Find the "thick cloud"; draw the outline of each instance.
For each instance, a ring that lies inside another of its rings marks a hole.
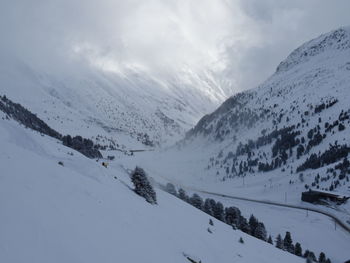
[[[163,1],[159,0],[103,0],[99,1],[91,0],[14,0],[0,2],[0,54],[13,54],[35,67],[49,71],[68,71],[73,72],[80,69],[83,65],[89,65],[105,70],[120,72],[130,69],[137,69],[154,74],[171,74],[189,68],[194,71],[213,70],[218,77],[231,82],[235,91],[253,87],[272,74],[278,63],[300,44],[320,34],[344,25],[350,24],[350,2],[346,0],[330,1],[308,0],[265,0],[200,0],[196,1],[180,0]]]

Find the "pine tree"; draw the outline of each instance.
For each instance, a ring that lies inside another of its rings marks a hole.
[[[267,242],[271,244],[273,244],[273,241],[271,235],[269,235],[268,240]]]
[[[298,241],[295,245],[295,252],[294,250],[295,254],[295,255],[300,256],[302,256],[302,250],[301,246],[299,242]]]
[[[138,167],[136,167],[131,176],[131,179],[135,187],[134,191],[139,195],[145,198],[147,202],[151,203],[152,204],[157,204],[156,196],[156,192],[155,192],[148,179],[146,173],[142,168]]]
[[[178,192],[178,197],[182,200],[186,202],[188,202],[189,198],[186,192],[181,187]]]
[[[257,225],[253,234],[255,237],[264,241],[266,241],[267,237],[267,235],[265,227],[263,223],[262,222],[258,222],[258,225]]]
[[[189,200],[190,204],[191,204],[195,207],[201,210],[203,206],[203,201],[201,197],[197,194],[195,194],[197,193],[193,194],[191,198]]]
[[[214,212],[216,205],[216,201],[213,199],[209,199],[210,209],[212,213],[211,215],[214,216]]]
[[[214,224],[212,220],[213,219],[209,219],[209,223],[212,227]]]
[[[244,241],[242,237],[240,237],[239,242],[243,244],[244,244]]]
[[[207,200],[206,198],[203,206],[203,211],[208,214],[211,215],[213,215],[213,212],[212,211],[210,199],[207,198]]]
[[[212,208],[213,212],[213,216],[217,219],[221,221],[225,220],[224,219],[224,208],[222,203],[221,202],[217,202],[215,206],[213,207]]]
[[[331,260],[328,258],[327,257],[326,263],[331,263]]]
[[[316,262],[317,260],[315,255],[314,252],[310,251],[309,250],[308,258],[312,259],[311,260]]]
[[[290,232],[288,231],[287,231],[284,238],[283,243],[284,249],[291,253],[294,253],[294,248]]]
[[[283,243],[283,242],[282,238],[280,234],[279,233],[277,237],[276,238],[276,242],[275,240],[276,246],[277,248],[282,249],[284,248]]]
[[[252,235],[256,237],[255,232],[255,231],[257,227],[259,222],[258,221],[254,216],[252,213],[249,219],[249,224]]]
[[[319,255],[319,257],[318,261],[321,263],[325,263],[326,259],[326,257],[324,253],[325,252],[321,252]]]
[[[242,231],[248,234],[250,234],[251,230],[250,232],[250,228],[246,218],[242,216],[240,216],[239,219],[239,223],[238,228]]]
[[[233,225],[238,226],[239,224],[239,219],[241,215],[241,211],[236,207],[227,207],[229,208],[225,208],[225,222],[230,225]]]

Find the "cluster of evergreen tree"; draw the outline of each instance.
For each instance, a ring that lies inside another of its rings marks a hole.
[[[236,150],[236,156],[244,155],[247,154],[255,149],[259,149],[261,147],[266,145],[271,144],[274,139],[276,140],[272,149],[274,158],[276,156],[279,150],[288,149],[295,146],[298,142],[295,137],[300,134],[300,131],[294,131],[296,125],[294,125],[283,128],[273,130],[271,133],[265,134],[265,131],[262,131],[263,135],[259,137],[255,140],[250,140],[245,144],[239,143]]]
[[[263,223],[258,221],[258,219],[252,214],[249,219],[249,223],[251,235],[257,238],[262,240],[267,241],[267,233],[265,227]]]
[[[71,137],[70,135],[67,135],[62,137],[62,141],[65,146],[69,147],[78,151],[84,155],[90,158],[102,158],[102,155],[94,144],[92,140],[84,138],[80,136]]]
[[[314,111],[315,113],[319,113],[325,109],[331,107],[338,102],[338,99],[333,99],[325,103],[321,103],[321,104],[315,106]]]
[[[244,176],[247,172],[252,174],[256,171],[266,172],[271,171],[286,165],[288,159],[293,156],[293,148],[296,147],[296,155],[298,160],[303,155],[307,153],[314,147],[321,144],[324,140],[327,132],[331,132],[334,127],[338,127],[339,132],[345,130],[345,121],[350,120],[350,110],[342,110],[337,119],[331,124],[325,122],[324,133],[321,129],[320,124],[322,121],[321,117],[318,118],[318,125],[308,131],[306,137],[300,136],[302,131],[299,127],[309,126],[303,116],[308,116],[312,113],[306,110],[302,116],[302,122],[295,125],[291,125],[280,129],[276,129],[269,133],[264,130],[260,133],[263,135],[254,140],[250,139],[245,143],[239,142],[236,149],[236,152],[230,151],[222,161],[218,160],[223,158],[223,154],[211,158],[208,169],[215,166],[223,168],[225,172],[222,180],[239,176]],[[265,152],[255,152],[258,148],[272,143],[271,153],[272,159],[268,160]],[[327,102],[316,106],[316,113],[335,104],[338,100],[328,100]],[[308,164],[317,168],[319,164],[315,156],[311,156]],[[280,122],[285,113],[275,114],[274,116],[276,124]],[[247,160],[238,160],[238,156],[247,156]],[[228,160],[232,160],[232,164],[227,164]],[[341,176],[345,178],[344,171]],[[304,168],[299,168],[301,172]],[[216,175],[220,175],[219,170]]]
[[[344,126],[345,120],[349,119],[349,116],[347,112],[344,113],[343,110],[342,112],[338,119],[334,121],[331,123],[326,122],[325,125],[325,132],[330,132],[336,127],[338,127],[338,131],[343,131],[345,128],[345,124]]]
[[[229,152],[223,162],[224,165],[229,159],[233,159],[233,164],[231,170],[227,165],[226,170],[226,176],[229,177],[237,175],[242,175],[247,172],[254,173],[253,167],[257,167],[259,171],[267,172],[280,167],[285,164],[290,156],[292,156],[294,146],[300,145],[299,150],[299,157],[305,150],[300,143],[300,139],[296,137],[302,133],[298,130],[295,130],[295,124],[281,129],[276,129],[270,133],[266,134],[266,131],[262,131],[263,135],[254,140],[250,140],[245,144],[240,142],[237,147],[235,154],[233,152]],[[270,162],[263,162],[259,161],[259,158],[251,158],[255,155],[254,150],[273,142],[272,153],[273,160]],[[237,162],[237,156],[247,155],[247,160],[243,161]],[[213,166],[214,158],[210,160]],[[223,157],[218,155],[217,159]],[[218,165],[218,160],[215,164]]]
[[[146,173],[142,168],[138,167],[136,167],[132,173],[131,176],[131,181],[133,182],[135,189],[134,188],[135,193],[143,197],[148,202],[152,204],[157,204],[156,192],[154,190],[148,178]]]
[[[242,215],[240,209],[236,207],[224,207],[222,203],[210,198],[203,200],[198,194],[194,193],[191,197],[187,195],[186,191],[181,188],[177,191],[174,185],[169,183],[165,186],[161,186],[164,190],[190,204],[206,213],[227,224],[232,226],[234,229],[238,229],[248,234],[271,244],[274,244],[271,235],[268,237],[264,223],[259,221],[253,214],[250,216],[249,220]],[[287,231],[283,239],[279,233],[277,236],[275,242],[276,247],[284,250],[301,257],[309,258],[317,263],[316,255],[310,250],[305,250],[304,254],[300,243],[298,241],[294,244],[290,232]],[[321,251],[318,262],[323,263],[331,263],[330,258],[326,259],[325,254]]]
[[[267,172],[275,169],[285,165],[289,157],[292,156],[293,148],[297,146],[300,142],[300,139],[297,138],[298,135],[300,135],[300,131],[295,131],[295,126],[293,125],[279,130],[275,132],[276,139],[273,145],[271,150],[273,159],[270,163],[268,162],[258,162],[258,170],[260,171]],[[299,154],[303,153],[304,149],[299,148]]]
[[[338,161],[342,159],[347,157],[347,156],[350,151],[350,147],[346,145],[348,144],[340,145],[334,144],[336,145],[331,145],[329,146],[331,147],[321,154],[318,154],[318,155],[314,153],[309,156],[297,169],[297,172],[303,171],[310,168],[311,169],[316,169],[321,167]]]
[[[343,162],[339,163],[336,165],[335,165],[334,169],[339,170],[340,170],[341,173],[339,174],[341,175],[343,174],[350,173],[350,163],[348,159],[344,157]],[[340,175],[339,177],[340,181],[341,180],[345,178],[340,178]]]
[[[18,103],[13,102],[5,96],[0,96],[0,110],[7,114],[10,117],[26,127],[47,135],[55,138],[61,140],[62,135],[50,127],[42,120]]]
[[[42,120],[21,105],[13,102],[5,96],[0,96],[0,110],[7,114],[10,117],[26,127],[62,141],[63,144],[80,152],[89,158],[101,158],[102,154],[98,151],[91,140],[83,138],[80,136],[76,136],[73,138],[69,135],[63,136],[58,132],[49,126]]]
[[[319,145],[326,136],[324,133],[322,136],[321,132],[320,127],[318,124],[315,128],[309,130],[307,134],[308,139],[309,139],[307,147],[306,146],[307,151],[310,151],[311,148],[316,146]]]
[[[141,142],[143,144],[147,146],[155,147],[155,143],[151,140],[149,135],[146,133],[137,133],[137,140]]]
[[[177,191],[173,184],[169,183],[163,188],[168,192],[174,195],[197,208],[221,221],[226,223],[232,226],[236,229],[239,229],[246,233],[254,236],[266,241],[266,230],[264,224],[260,222],[252,215],[250,222],[242,215],[240,209],[236,207],[224,207],[222,203],[213,199],[209,198],[203,200],[198,194],[194,193],[191,197],[187,195],[186,191],[181,188]]]
[[[308,261],[313,262],[311,261],[322,263],[331,263],[331,261],[328,257],[327,260],[324,252],[320,253],[318,261],[313,251],[307,250],[305,250],[304,254],[300,243],[296,242],[294,246],[291,234],[288,230],[285,234],[284,238],[282,240],[282,235],[278,234],[275,241],[275,246],[280,249],[287,251],[290,253],[294,254],[297,256],[306,258]]]
[[[281,130],[280,135],[276,140],[272,147],[272,156],[275,157],[279,154],[280,156],[285,155],[286,155],[286,151],[298,145],[300,141],[296,138],[299,134],[300,136],[300,131],[294,131],[294,125],[292,126]]]

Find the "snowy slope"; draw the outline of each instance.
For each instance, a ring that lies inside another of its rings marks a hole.
[[[24,128],[1,114],[0,123],[0,164],[1,168],[0,181],[0,206],[2,213],[0,220],[0,262],[18,262],[171,262],[189,262],[187,257],[204,262],[303,262],[303,260],[288,253],[277,249],[265,242],[257,240],[214,219],[213,234],[207,232],[209,216],[166,193],[157,190],[158,204],[153,206],[137,195],[130,188],[130,180],[118,162],[114,162],[107,170],[98,162],[88,159],[77,152],[72,155],[66,154],[72,150],[64,147],[54,139]],[[244,240],[244,244],[237,242],[241,236]],[[64,166],[58,165],[58,161],[64,162]]]
[[[289,57],[279,65],[275,74],[257,88],[236,95],[227,100],[215,111],[211,114],[204,116],[195,127],[188,132],[185,140],[179,143],[168,152],[170,161],[180,151],[179,158],[183,163],[183,169],[197,174],[197,179],[202,178],[209,181],[231,181],[243,176],[254,177],[253,181],[260,185],[265,179],[269,179],[269,174],[278,173],[284,178],[288,176],[288,181],[307,181],[320,171],[325,176],[329,175],[325,170],[333,167],[344,160],[344,154],[339,154],[342,145],[346,156],[349,151],[350,95],[349,89],[350,77],[350,28],[342,28],[323,35],[305,44],[291,53]],[[328,189],[333,181],[329,177],[318,183],[319,187]],[[320,163],[316,164],[304,163],[314,153]],[[345,176],[337,187],[346,190],[348,184],[343,185],[347,180]],[[334,159],[327,160],[326,150],[333,150]],[[347,172],[340,169],[335,169],[336,175],[333,182],[333,186],[340,173]],[[191,161],[194,165],[189,164],[188,157],[192,155]],[[303,178],[298,178],[301,172],[305,173]]]
[[[212,72],[207,72],[196,73],[186,69],[173,76],[156,76],[138,69],[127,69],[120,73],[103,71],[101,69],[79,64],[72,61],[71,69],[55,72],[51,69],[43,70],[9,55],[1,57],[0,70],[0,94],[5,95],[29,108],[56,130],[62,132],[90,137],[99,135],[110,138],[116,142],[128,144],[129,148],[133,148],[132,142],[139,141],[148,144],[169,143],[178,139],[205,114],[211,111],[230,95],[232,91],[227,87],[223,88]]]
[[[226,101],[214,112],[205,116],[187,134],[186,139],[178,143],[173,147],[159,153],[139,154],[136,161],[171,181],[178,184],[214,192],[304,206],[316,207],[334,214],[350,225],[350,202],[340,205],[330,202],[327,206],[309,204],[301,201],[301,192],[311,188],[332,191],[350,195],[350,169],[348,161],[350,149],[350,27],[345,27],[328,33],[306,43],[291,53],[278,67],[275,73],[257,88],[233,96]],[[314,244],[314,240],[320,240],[312,231],[306,236],[304,229],[315,229],[315,221],[307,223],[305,217],[294,217],[295,229],[284,222],[289,222],[291,214],[282,212],[273,208],[260,208],[259,216],[267,220],[275,231],[282,231],[288,229],[296,233],[302,242],[320,247],[329,245],[334,256],[344,253],[339,261],[349,257],[343,249],[339,250],[341,244],[348,241],[348,234],[344,232],[333,233],[335,240],[321,244]],[[327,233],[335,230],[328,218],[322,229],[328,228]],[[253,205],[241,204],[249,214]],[[275,222],[270,219],[279,217],[281,221]],[[324,220],[318,217],[317,221]]]

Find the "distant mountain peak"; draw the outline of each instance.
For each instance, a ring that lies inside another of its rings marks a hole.
[[[350,26],[348,27],[342,27],[320,36],[312,40],[307,42],[296,49],[283,61],[279,65],[276,70],[276,72],[280,72],[289,70],[296,65],[309,61],[311,57],[314,57],[326,53],[324,52],[350,50]]]

